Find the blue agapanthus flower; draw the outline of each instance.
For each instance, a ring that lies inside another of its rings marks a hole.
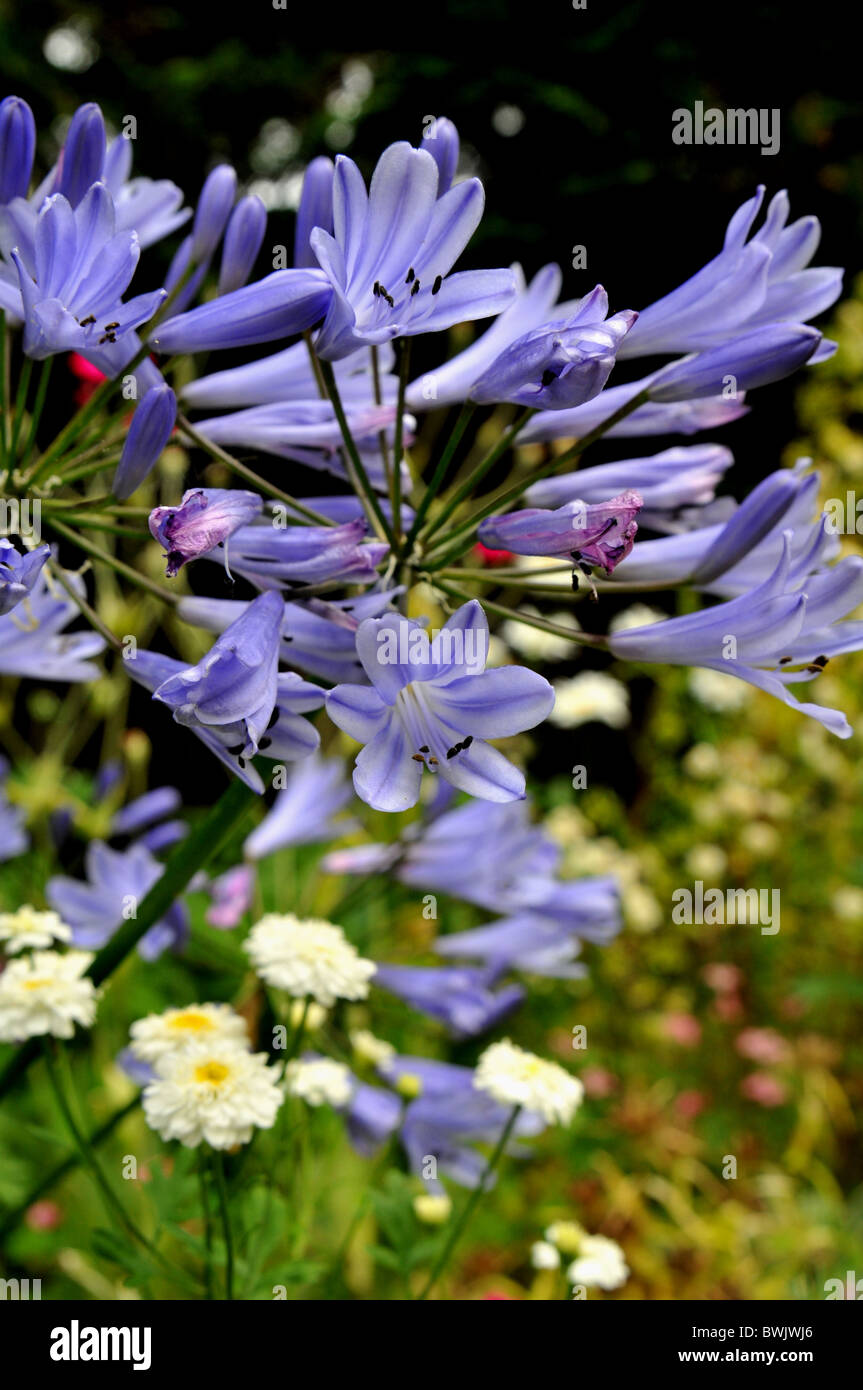
[[[357,652],[372,687],[342,683],[327,694],[327,711],[336,725],[365,745],[355,764],[354,785],[360,797],[378,810],[406,810],[418,801],[423,770],[439,774],[459,789],[486,800],[507,801],[524,797],[525,776],[485,739],[510,736],[541,723],[553,706],[554,694],[546,679],[523,667],[511,666],[484,671],[488,647],[488,623],[480,603],[472,600],[461,607],[432,640],[420,624],[399,615],[365,620],[356,633]]]
[[[123,851],[113,849],[101,841],[92,841],[86,851],[86,882],[63,876],[51,878],[46,886],[46,896],[51,906],[72,929],[74,945],[86,949],[99,948],[107,942],[124,921],[132,916],[145,896],[162,875],[164,867],[144,845],[136,844]],[[180,950],[188,937],[189,923],[187,908],[178,900],[169,908],[164,917],[147,931],[139,943],[138,951],[145,960],[156,959],[165,949]]]
[[[396,995],[413,1008],[441,1022],[453,1036],[460,1038],[474,1037],[494,1027],[524,1002],[525,991],[516,984],[495,991],[492,987],[496,977],[493,972],[473,967],[418,967],[378,964],[373,984]]]
[[[30,594],[44,565],[50,556],[50,547],[44,544],[22,554],[6,537],[0,537],[0,617],[10,612]]]
[[[38,575],[27,598],[0,618],[0,674],[72,682],[95,680],[100,670],[90,659],[105,648],[105,640],[91,629],[70,634],[63,631],[80,613],[79,608],[62,590],[47,580],[44,569]],[[84,579],[68,572],[65,579],[83,596],[85,592]]]
[[[244,842],[244,854],[247,859],[257,860],[288,846],[328,840],[336,835],[349,833],[356,826],[354,821],[337,823],[334,819],[350,802],[353,794],[342,760],[313,755],[299,762],[292,770],[286,785],[279,791],[269,813]]]

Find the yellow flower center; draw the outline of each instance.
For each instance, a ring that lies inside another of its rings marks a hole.
[[[47,979],[39,978],[23,981],[23,987],[28,990],[35,990],[46,986],[51,982]]]
[[[200,1083],[207,1083],[219,1086],[230,1074],[230,1068],[222,1063],[215,1061],[210,1061],[199,1065],[195,1069],[195,1079]]]
[[[178,1015],[171,1020],[170,1027],[178,1029],[196,1031],[212,1028],[212,1020],[203,1014],[192,1010]]]

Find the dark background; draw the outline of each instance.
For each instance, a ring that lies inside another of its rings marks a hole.
[[[791,192],[792,216],[816,212],[825,227],[818,262],[858,269],[863,213],[860,73],[850,7],[829,3],[799,8],[773,4],[599,3],[577,11],[569,0],[511,3],[483,0],[409,7],[290,5],[278,11],[266,0],[239,5],[182,7],[147,3],[107,8],[49,3],[0,9],[1,88],[30,100],[42,135],[42,166],[56,156],[57,113],[69,115],[81,101],[98,99],[116,129],[128,113],[138,118],[135,171],[176,180],[192,203],[209,166],[228,159],[244,180],[298,170],[315,154],[334,152],[327,141],[347,62],[361,58],[374,78],[340,145],[368,173],[381,149],[394,139],[420,140],[425,116],[446,114],[458,124],[469,160],[485,182],[488,211],[462,265],[503,265],[518,257],[529,275],[550,259],[564,265],[564,294],[581,295],[599,281],[608,288],[613,308],[641,308],[691,274],[719,249],[728,217],[759,182]],[[794,436],[793,380],[756,395],[752,414],[719,433],[738,459],[727,482],[739,497],[779,463],[782,450]],[[672,112],[700,100],[707,106],[780,108],[781,148],[774,157],[747,146],[680,147],[671,143]],[[59,67],[46,60],[45,37],[65,25],[83,36],[90,60],[82,71]],[[263,125],[275,119],[290,122],[296,145],[281,163],[254,154]],[[276,208],[265,244],[292,243],[293,214]],[[657,450],[672,440],[655,439],[642,449],[624,441],[599,448],[595,460]],[[518,134],[505,136],[494,127],[500,106],[516,107],[524,119]],[[587,271],[570,269],[575,245],[587,247]],[[612,758],[624,741],[602,728]],[[168,247],[148,251],[155,272]],[[208,756],[184,740],[184,757]],[[635,770],[620,769],[624,786]],[[433,363],[417,354],[416,369]]]

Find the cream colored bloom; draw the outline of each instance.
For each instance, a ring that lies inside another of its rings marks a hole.
[[[570,1284],[601,1288],[607,1290],[618,1288],[626,1282],[630,1272],[625,1260],[624,1252],[618,1244],[609,1238],[597,1235],[588,1235],[583,1238],[577,1257],[567,1269],[567,1278]]]
[[[608,629],[610,635],[654,624],[667,618],[669,614],[643,603],[635,603],[617,613],[611,620]]]
[[[291,1005],[288,1016],[292,1027],[297,1028],[304,1019],[303,1028],[304,1033],[312,1033],[320,1029],[326,1021],[329,1012],[314,1001],[301,999],[295,999]]]
[[[330,1007],[340,998],[353,1000],[366,998],[369,988],[369,981],[376,968],[373,962],[363,959],[345,936],[341,928],[321,919],[302,920],[292,914],[268,914],[257,923],[250,933],[245,946],[256,971],[265,982],[296,997],[312,996],[323,1007]]]
[[[546,1241],[535,1241],[531,1248],[530,1256],[532,1268],[539,1270],[553,1270],[559,1268],[561,1262],[559,1253],[553,1244]]]
[[[395,1056],[395,1047],[387,1041],[378,1038],[367,1029],[352,1030],[349,1036],[354,1052],[358,1058],[374,1065],[379,1065],[387,1062]]]
[[[690,691],[700,702],[715,712],[728,712],[739,709],[747,700],[751,692],[743,682],[729,674],[709,668],[696,667],[690,671],[688,681]]]
[[[229,1042],[200,1038],[187,1046],[162,1057],[157,1067],[158,1076],[144,1088],[142,1102],[147,1123],[166,1140],[178,1139],[187,1148],[205,1142],[217,1149],[227,1149],[249,1141],[255,1128],[271,1128],[284,1095],[278,1083],[278,1069],[269,1065],[267,1056]]]
[[[569,1124],[583,1098],[583,1087],[580,1081],[559,1066],[522,1049],[507,1039],[488,1046],[479,1059],[474,1078],[474,1087],[489,1094],[502,1105],[523,1107],[541,1115],[548,1123]]]
[[[76,1023],[88,1028],[94,1022],[98,993],[92,982],[83,976],[94,958],[93,953],[72,951],[63,954],[53,951],[35,951],[32,955],[9,962],[0,977],[0,1041],[15,1042],[31,1037],[49,1034],[61,1038],[72,1038]]]
[[[553,1222],[545,1231],[545,1239],[559,1249],[562,1253],[572,1255],[576,1254],[585,1236],[585,1231],[579,1224],[573,1221],[565,1220]]]
[[[413,1197],[413,1209],[418,1220],[427,1225],[441,1225],[448,1219],[452,1210],[452,1201],[447,1194],[424,1193]]]
[[[560,727],[573,728],[590,721],[602,722],[613,728],[624,728],[630,720],[628,690],[621,682],[601,672],[583,671],[574,677],[554,683],[555,705],[548,717],[550,722]]]
[[[0,939],[7,954],[11,955],[26,949],[50,948],[57,942],[69,943],[72,939],[71,928],[63,922],[56,912],[48,910],[38,910],[29,905],[24,905],[15,912],[0,913]]]
[[[501,634],[512,649],[531,661],[556,661],[577,655],[578,651],[573,640],[528,625],[524,622],[509,619],[501,626]],[[579,627],[571,612],[556,612],[545,616],[532,606],[521,604],[518,611],[526,618],[541,618],[577,632]]]
[[[350,1070],[346,1065],[328,1058],[294,1059],[286,1068],[287,1091],[312,1106],[331,1105],[335,1107],[344,1105],[349,1101],[352,1090],[352,1082]]]
[[[251,1048],[245,1021],[224,1003],[205,1003],[167,1010],[160,1014],[151,1014],[133,1023],[130,1030],[131,1048],[136,1058],[153,1066],[164,1057],[203,1039],[210,1043],[228,1043],[242,1047]]]

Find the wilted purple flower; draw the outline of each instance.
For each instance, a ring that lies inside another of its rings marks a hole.
[[[695,613],[614,634],[608,640],[609,651],[625,660],[701,666],[735,675],[815,719],[840,737],[849,737],[853,731],[841,711],[797,701],[787,686],[816,678],[833,655],[863,647],[863,622],[838,622],[863,602],[863,557],[849,556],[831,569],[806,577],[798,564],[792,570],[791,531],[784,532],[782,554],[771,576],[757,588],[729,601]]]
[[[164,384],[149,389],[141,400],[134,414],[113,479],[112,488],[115,496],[123,500],[131,496],[153,468],[169,440],[176,421],[177,405],[173,390]]]
[[[723,250],[685,283],[640,313],[639,321],[620,350],[620,357],[684,352],[709,348],[750,329],[783,321],[805,322],[830,306],[840,294],[842,271],[835,268],[806,268],[820,241],[820,225],[815,217],[805,217],[786,227],[790,204],[785,190],[775,195],[769,206],[764,224],[750,241],[746,241],[763,202],[764,186],[736,211],[728,226]]]
[[[760,326],[738,337],[729,338],[719,345],[671,364],[656,374],[649,388],[651,401],[663,403],[715,396],[730,388],[732,394],[768,384],[786,377],[812,358],[822,339],[821,333],[803,323],[777,323]]]
[[[278,793],[270,811],[245,841],[244,854],[247,859],[257,860],[288,846],[326,840],[340,833],[346,833],[352,828],[353,822],[337,825],[332,820],[350,801],[353,793],[345,775],[344,765],[340,759],[325,759],[315,754],[299,763],[292,772],[287,784]]]
[[[538,409],[560,410],[576,407],[595,396],[602,390],[615,363],[618,347],[638,315],[626,310],[608,318],[608,299],[604,289],[598,285],[566,318],[559,317],[531,330],[514,341],[490,365],[470,388],[469,398],[480,404],[507,401]]]
[[[474,599],[460,608],[433,641],[419,624],[399,615],[365,620],[357,632],[357,652],[372,686],[340,684],[327,694],[327,712],[338,727],[366,745],[357,758],[353,783],[360,797],[376,809],[394,811],[408,809],[418,800],[423,769],[438,773],[461,790],[490,801],[509,801],[524,796],[524,775],[484,739],[510,736],[540,723],[553,707],[553,690],[541,676],[517,665],[484,671],[489,627],[480,604]]]
[[[7,614],[29,595],[44,565],[50,556],[50,546],[43,545],[22,554],[6,537],[0,537],[0,616]]]
[[[63,631],[72,620],[81,615],[78,606],[62,592],[50,586],[43,571],[37,577],[24,608],[0,616],[0,674],[63,681],[89,681],[98,678],[99,670],[88,658],[101,652],[105,645],[104,639],[92,629],[68,634]],[[86,592],[83,577],[67,571],[65,578],[83,596]]]
[[[273,518],[242,526],[233,533],[230,551],[231,569],[263,588],[330,583],[366,583],[376,579],[376,568],[387,555],[387,546],[383,542],[367,541],[368,523],[363,517],[342,526],[279,526]],[[213,549],[205,558],[222,562],[224,553]]]
[[[240,199],[232,211],[225,233],[218,285],[218,292],[220,296],[233,291],[245,285],[251,273],[262,244],[266,229],[267,213],[263,202],[255,195],[249,195]]]
[[[75,210],[61,193],[46,199],[36,221],[31,254],[27,245],[13,245],[10,254],[18,275],[18,300],[8,285],[5,306],[24,322],[23,350],[38,361],[61,351],[75,351],[86,355],[104,342],[117,342],[151,317],[164,297],[162,290],[137,296],[124,304],[122,298],[133,276],[141,252],[135,232],[117,230],[114,203],[105,185],[97,182],[88,189]]]
[[[374,985],[395,994],[413,1008],[441,1021],[453,1036],[463,1038],[477,1036],[493,1027],[522,1003],[525,996],[524,990],[516,985],[507,986],[496,993],[491,988],[493,977],[491,972],[469,967],[415,967],[379,964],[374,977]]]
[[[262,511],[263,501],[257,494],[237,489],[194,489],[185,492],[178,507],[156,507],[151,511],[148,524],[153,537],[164,547],[168,577],[174,577],[186,562],[199,558],[225,542],[236,530]]]
[[[209,925],[219,929],[233,929],[251,908],[254,896],[255,874],[253,869],[246,865],[239,865],[229,870],[209,883],[207,889],[212,902],[205,915],[205,919]]]
[[[163,681],[154,692],[154,697],[172,709],[176,722],[193,727],[203,727],[218,737],[228,752],[233,752],[241,762],[254,756],[269,725],[276,704],[279,630],[282,613],[282,600],[277,594],[267,593],[250,603],[245,613],[218,638],[206,657],[195,666],[187,668]]]
[[[164,868],[142,845],[134,845],[123,851],[113,850],[101,841],[92,841],[87,848],[85,863],[88,883],[65,877],[54,877],[47,882],[46,895],[51,906],[72,929],[74,945],[88,949],[102,947],[140,903],[164,872]],[[156,959],[166,948],[180,950],[188,934],[189,922],[185,906],[178,900],[169,908],[164,917],[147,931],[138,944],[139,955],[148,960]]]
[[[647,458],[633,458],[586,468],[538,482],[527,491],[525,499],[531,506],[554,508],[578,499],[590,504],[606,501],[629,486],[639,493],[644,503],[638,521],[654,530],[687,529],[688,509],[700,508],[713,501],[716,487],[735,460],[729,448],[714,444],[671,447]]]
[[[8,204],[15,198],[27,198],[35,151],[36,133],[34,117],[28,104],[22,99],[10,95],[0,102],[0,206]]]
[[[334,235],[319,227],[314,229],[309,240],[331,288],[331,300],[315,344],[323,358],[335,361],[363,345],[381,344],[396,337],[446,328],[457,322],[490,316],[503,310],[515,295],[513,272],[505,270],[462,272],[449,277],[450,270],[479,223],[485,198],[478,179],[466,180],[438,198],[439,168],[427,149],[416,150],[404,141],[387,147],[377,164],[368,193],[357,165],[346,156],[337,157],[334,184]]]
[[[499,548],[522,554],[570,559],[588,573],[593,566],[600,566],[608,575],[631,552],[638,527],[635,520],[642,506],[642,497],[630,489],[606,502],[591,504],[578,500],[566,503],[556,510],[529,509],[486,519],[480,524],[478,535],[481,543],[490,548]]]

